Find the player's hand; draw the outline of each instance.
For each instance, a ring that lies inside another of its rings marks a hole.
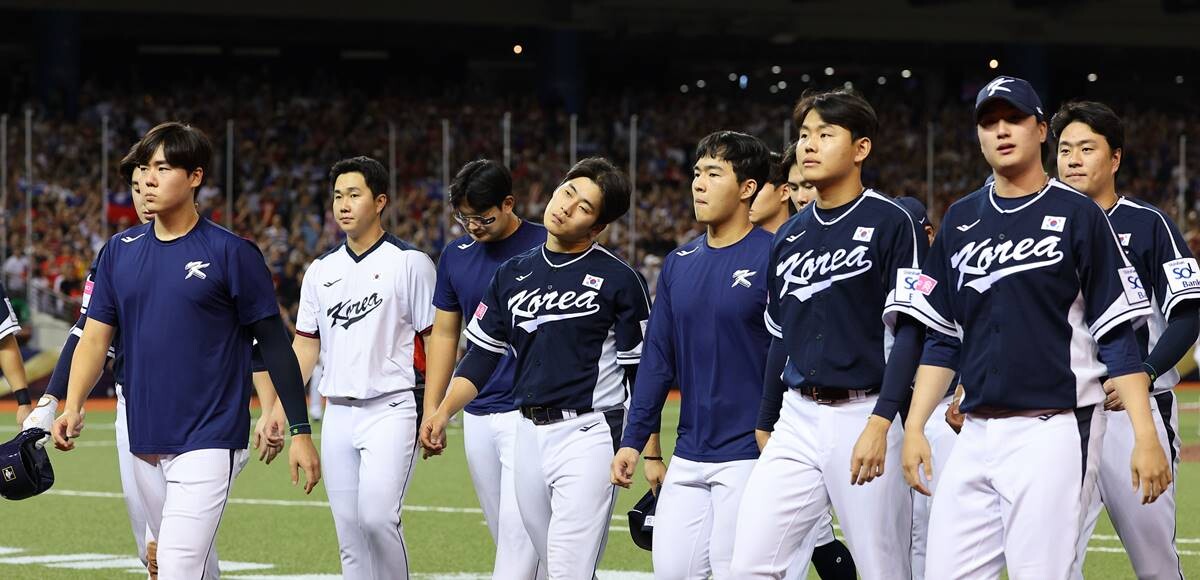
[[[253,448],[260,451],[259,460],[269,465],[283,449],[285,441],[284,426],[279,423],[279,418],[274,412],[268,412],[261,415],[256,424],[253,441]]]
[[[905,480],[913,489],[929,497],[931,493],[925,484],[933,480],[933,465],[930,446],[923,432],[919,431],[906,431],[902,451],[902,463]],[[924,473],[922,473],[922,466],[924,466]]]
[[[48,432],[52,432],[58,403],[58,399],[50,395],[44,395],[39,401],[37,406],[22,422],[22,430],[34,428],[40,428]]]
[[[628,489],[631,486],[633,474],[639,459],[639,453],[636,449],[629,447],[623,447],[617,451],[611,465],[611,483]]]
[[[1143,504],[1153,503],[1169,486],[1172,482],[1172,475],[1169,462],[1156,436],[1136,438],[1131,460],[1132,484],[1134,492],[1141,488]]]
[[[424,459],[438,455],[444,451],[446,444],[446,428],[449,422],[449,416],[444,412],[440,410],[423,419],[420,429],[420,442],[422,446]]]
[[[755,432],[755,437],[759,451],[762,452],[770,439],[773,432],[756,429]]]
[[[1106,394],[1106,399],[1104,405],[1104,409],[1108,411],[1125,411],[1125,406],[1121,401],[1115,385],[1111,379],[1104,382],[1103,388]]]
[[[888,431],[892,422],[876,415],[870,415],[866,426],[860,435],[852,451],[850,474],[850,481],[852,485],[863,485],[884,474]]]
[[[662,460],[646,460],[643,465],[643,472],[651,490],[655,490],[655,495],[657,495],[657,491],[662,485],[665,479],[667,468],[665,464]]]
[[[297,485],[299,481],[299,471],[303,469],[305,476],[305,495],[310,494],[321,478],[320,459],[310,434],[293,435],[289,451],[289,459],[292,484]]]
[[[75,412],[68,409],[55,420],[51,433],[54,439],[56,448],[62,451],[69,451],[74,449],[75,445],[72,439],[79,437],[84,427],[84,411]]]
[[[948,407],[945,414],[945,421],[956,434],[960,433],[965,421],[965,415],[960,410],[960,400],[955,399]]]

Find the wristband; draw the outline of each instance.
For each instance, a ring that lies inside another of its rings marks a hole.
[[[289,427],[289,432],[292,436],[301,435],[310,435],[312,432],[310,423],[301,423]]]
[[[644,459],[648,461],[663,461],[664,459],[663,457],[659,456],[643,456],[643,460]]]
[[[13,393],[15,398],[19,406],[24,406],[32,404],[28,388],[13,391]]]
[[[1151,390],[1153,389],[1153,384],[1159,376],[1157,372],[1148,362],[1144,362],[1143,365],[1146,371],[1150,378]]]

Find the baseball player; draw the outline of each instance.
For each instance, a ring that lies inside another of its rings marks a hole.
[[[912,302],[921,320],[934,330],[961,340],[957,366],[966,395],[960,406],[967,419],[943,468],[932,466],[924,427],[934,407],[943,399],[956,369],[922,361],[906,425],[903,461],[905,477],[913,488],[926,494],[930,470],[944,469],[932,507],[925,575],[928,579],[998,577],[1007,564],[1009,578],[1066,578],[1071,572],[1085,513],[1096,488],[1096,469],[1104,425],[1102,376],[1111,377],[1138,435],[1132,455],[1133,476],[1148,503],[1165,490],[1172,476],[1154,430],[1147,395],[1150,382],[1139,358],[1131,321],[1150,312],[1150,301],[1136,283],[1136,272],[1123,255],[1104,212],[1087,197],[1044,174],[1040,153],[1048,132],[1038,96],[1025,80],[998,76],[980,91],[976,100],[977,133],[985,159],[993,169],[996,181],[950,206],[921,275],[913,284]]]
[[[309,435],[300,373],[290,349],[265,261],[255,245],[198,216],[193,198],[211,160],[211,144],[200,130],[178,123],[164,123],[149,131],[138,144],[136,154],[146,208],[156,219],[113,236],[98,260],[84,328],[72,358],[64,413],[55,421],[53,433],[57,446],[69,451],[83,428],[83,406],[100,373],[118,325],[139,330],[120,334],[130,452],[135,455],[133,478],[144,503],[155,490],[166,488],[161,506],[147,506],[147,522],[156,541],[158,570],[165,579],[203,577],[233,478],[245,456],[251,365],[251,341],[256,338],[288,415],[293,442],[289,453],[294,483],[298,467],[305,470],[309,492],[319,479],[319,461]]]
[[[1172,389],[1180,379],[1174,368],[1200,333],[1200,269],[1176,225],[1164,213],[1149,203],[1116,194],[1115,178],[1124,152],[1123,122],[1106,104],[1084,101],[1064,104],[1050,122],[1057,144],[1058,176],[1066,183],[1089,196],[1108,214],[1108,218],[1154,309],[1137,335],[1144,368],[1152,379],[1150,407],[1159,444],[1170,453],[1172,476],[1177,471],[1180,449],[1177,403]],[[1143,507],[1140,495],[1129,489],[1128,459],[1136,440],[1129,414],[1123,410],[1110,382],[1104,385],[1108,396],[1105,402],[1106,427],[1099,465],[1099,494],[1093,495],[1079,544],[1074,576],[1081,578],[1087,544],[1104,504],[1128,554],[1137,578],[1182,578],[1182,568],[1175,542],[1176,517],[1175,487],[1167,488],[1154,503]]]
[[[476,160],[465,165],[450,184],[449,199],[455,218],[468,233],[448,244],[440,257],[433,303],[435,307],[434,326],[430,338],[424,415],[427,422],[439,407],[454,369],[463,319],[474,313],[493,274],[505,260],[546,243],[546,228],[520,219],[513,211],[516,201],[512,193],[511,174],[502,164],[489,160]],[[513,445],[520,416],[513,397],[514,357],[505,354],[474,400],[464,408],[463,433],[468,469],[496,547],[493,579],[532,578],[545,572],[518,512],[513,471]]]
[[[515,356],[515,400],[523,418],[518,424],[514,455],[514,473],[519,513],[551,579],[591,580],[603,554],[616,492],[610,480],[610,466],[622,431],[628,387],[641,357],[643,333],[649,313],[649,298],[643,279],[625,262],[594,241],[606,226],[628,211],[630,190],[627,178],[606,159],[590,158],[578,162],[555,190],[545,210],[546,244],[510,259],[499,268],[467,326],[466,334],[472,345],[451,382],[445,400],[422,430],[423,445],[436,450],[444,446],[444,431],[450,416],[467,405],[492,375],[501,357],[511,350]]]
[[[613,461],[613,482],[628,488],[641,448],[646,456],[645,474],[652,490],[661,485],[654,524],[658,546],[652,553],[656,578],[728,578],[735,526],[743,489],[760,451],[754,436],[767,351],[771,338],[761,317],[766,304],[765,274],[773,235],[751,223],[752,210],[764,194],[777,195],[769,185],[758,187],[772,175],[786,174],[787,165],[770,167],[767,149],[758,138],[725,130],[705,137],[697,146],[692,192],[697,220],[706,226],[706,233],[668,254],[659,282],[622,447]],[[677,444],[665,480],[659,438],[661,412],[672,384],[680,385],[682,404]],[[854,577],[852,562],[846,558],[840,576],[835,565],[817,568],[826,577]],[[807,577],[807,552],[788,568],[789,577]],[[784,190],[781,204],[776,197],[771,206],[783,215],[791,204]],[[831,520],[815,531],[833,537]]]
[[[327,490],[339,543],[343,577],[353,580],[408,578],[409,562],[401,518],[402,504],[414,470],[425,364],[424,341],[433,326],[434,263],[426,254],[383,230],[379,218],[388,201],[386,168],[370,157],[355,157],[335,162],[330,171],[333,213],[347,240],[316,259],[304,274],[294,347],[304,378],[310,377],[319,355],[325,365],[319,388],[326,401],[321,449],[327,468]]]
[[[113,372],[116,383],[116,417],[114,425],[119,469],[124,498],[139,557],[144,565],[149,565],[156,551],[156,544],[150,531],[146,501],[133,478],[135,457],[129,451],[129,440],[125,398],[123,394],[123,354],[115,347],[109,349],[109,356],[113,358]],[[96,266],[104,250],[103,246],[92,264],[87,277],[78,320],[69,333],[46,389],[36,408],[24,422],[24,429],[38,427],[50,432],[60,400],[66,399],[68,380],[72,358],[87,319],[86,314],[95,280]],[[136,144],[119,163],[119,174],[130,182],[132,201],[140,222],[144,224],[153,219],[153,213],[146,209],[140,185],[140,171],[136,162]],[[265,410],[269,410],[275,398],[274,390],[256,348],[252,360],[253,382]],[[267,431],[267,415],[265,411],[255,430],[255,448],[263,448],[259,459],[272,460],[281,448]],[[219,578],[219,563],[214,542],[205,573],[205,578]],[[154,505],[161,506],[165,492],[165,480],[161,487],[146,492]],[[119,347],[119,328],[114,333],[114,343]]]
[[[797,212],[804,209],[809,203],[816,200],[818,194],[814,186],[803,178],[799,161],[796,151],[798,145],[794,143],[785,150],[783,162],[790,164],[786,174],[788,193],[792,203]]]
[[[3,308],[3,316],[0,320],[0,371],[8,381],[18,405],[16,417],[18,425],[23,425],[33,410],[31,398],[29,393],[25,370],[19,344],[16,335],[21,329],[14,309],[2,284],[0,284],[0,298]]]
[[[798,102],[794,116],[800,135],[797,150],[804,178],[816,187],[819,198],[777,232],[768,268],[766,321],[773,338],[768,356],[760,430],[774,430],[753,471],[743,497],[733,555],[732,576],[738,578],[782,578],[790,555],[809,541],[810,533],[832,504],[858,568],[866,578],[910,578],[911,498],[897,471],[901,427],[894,423],[920,354],[923,328],[907,314],[909,295],[899,283],[916,273],[927,242],[905,209],[890,198],[861,186],[862,163],[868,158],[878,123],[872,108],[865,100],[845,90],[811,95]],[[775,425],[765,418],[782,404],[782,412]]]
[[[771,152],[769,159],[769,172],[765,182],[760,186],[760,190],[754,197],[749,210],[750,223],[763,229],[772,234],[780,228],[797,210],[791,200],[787,177],[790,166],[795,164],[794,155],[780,154]]]

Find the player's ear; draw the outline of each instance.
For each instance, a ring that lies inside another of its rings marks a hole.
[[[751,200],[758,191],[759,187],[756,179],[747,179],[741,183],[741,189],[739,199],[743,201]]]
[[[1046,143],[1048,138],[1048,124],[1044,121],[1038,122],[1039,135],[1039,139],[1041,143]]]
[[[388,203],[388,196],[385,194],[377,194],[375,197],[375,207],[377,214],[382,215],[382,213],[385,209]]]
[[[861,164],[869,156],[872,147],[872,143],[869,137],[862,137],[855,142],[855,151],[854,162]]]
[[[199,187],[203,180],[204,174],[204,169],[197,167],[191,173],[189,177],[189,183],[190,187],[194,188]]]
[[[1118,172],[1122,159],[1123,155],[1123,151],[1120,147],[1112,151],[1111,166],[1112,164],[1111,170],[1114,175]]]

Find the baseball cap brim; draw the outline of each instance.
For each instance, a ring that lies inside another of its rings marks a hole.
[[[1034,116],[1040,121],[1043,115],[1038,111],[1005,95],[997,94],[984,99],[976,106],[975,113],[975,119],[978,124],[981,112],[990,104],[997,101],[1001,101],[1009,103],[1015,108],[1029,116]]]

